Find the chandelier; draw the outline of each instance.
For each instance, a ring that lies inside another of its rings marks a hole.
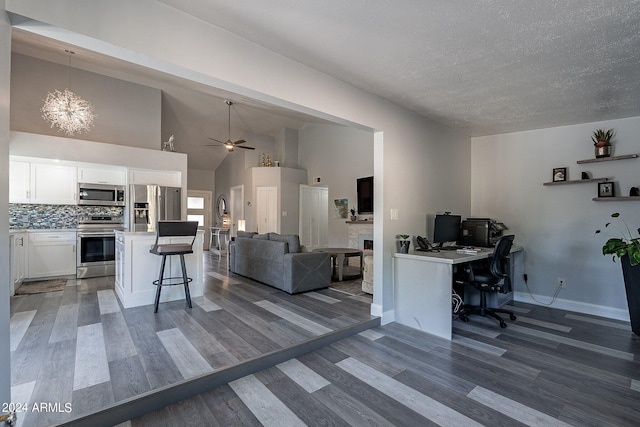
[[[43,119],[50,123],[52,128],[56,127],[61,131],[71,136],[77,133],[87,132],[91,127],[95,118],[94,107],[92,103],[82,98],[67,88],[63,91],[56,90],[49,92],[41,109]],[[70,59],[74,52],[69,50],[65,50],[69,55],[69,71],[70,69]]]

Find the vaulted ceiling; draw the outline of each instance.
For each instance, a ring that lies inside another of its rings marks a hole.
[[[247,0],[232,2],[221,0],[158,0],[171,7],[209,22],[274,51],[448,126],[470,136],[478,136],[636,116],[640,116],[640,0],[472,0],[454,1],[440,0],[364,1],[342,0]],[[235,96],[210,88],[201,88],[103,57],[89,58],[83,68],[115,77],[159,87],[185,129],[203,129],[196,125],[206,118],[214,125],[187,137],[191,140],[201,142],[209,136],[224,140],[227,136],[226,106],[222,100]],[[273,136],[282,126],[297,128],[306,122],[322,120],[245,99],[233,99],[240,102],[232,114],[233,132],[245,130]],[[46,43],[26,40],[13,40],[22,53],[46,59]],[[194,145],[190,157],[198,158],[201,148]]]

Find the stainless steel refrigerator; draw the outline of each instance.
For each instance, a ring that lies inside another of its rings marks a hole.
[[[129,189],[129,223],[128,227],[130,231],[156,231],[156,222],[164,220],[181,220],[181,188],[177,187],[170,187],[154,185],[140,185],[132,184]]]

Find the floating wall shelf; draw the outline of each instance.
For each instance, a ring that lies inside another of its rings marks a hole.
[[[596,197],[591,200],[595,201],[640,201],[640,196],[619,196],[615,197]]]
[[[573,180],[563,181],[547,182],[543,183],[544,186],[559,185],[577,184],[582,183],[603,182],[607,181],[609,179],[607,178],[592,178],[590,179]]]
[[[638,158],[638,154],[631,154],[629,155],[615,156],[600,158],[592,159],[580,160],[576,162],[579,164],[593,163],[600,162],[613,161],[620,160],[636,158]]]

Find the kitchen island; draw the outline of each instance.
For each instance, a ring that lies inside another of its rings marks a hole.
[[[148,251],[155,242],[156,232],[128,232],[116,231],[116,265],[115,290],[118,297],[125,308],[147,305],[153,305],[156,291],[153,281],[158,279],[162,257],[153,254]],[[199,230],[193,245],[193,253],[185,256],[187,275],[193,279],[189,286],[190,293],[192,298],[202,296],[204,287],[203,274],[203,247],[204,231]],[[184,286],[163,286],[160,303],[185,299]],[[165,268],[165,277],[177,277],[182,275],[179,257],[167,257],[167,264]],[[191,243],[191,237],[160,238],[160,243]]]

